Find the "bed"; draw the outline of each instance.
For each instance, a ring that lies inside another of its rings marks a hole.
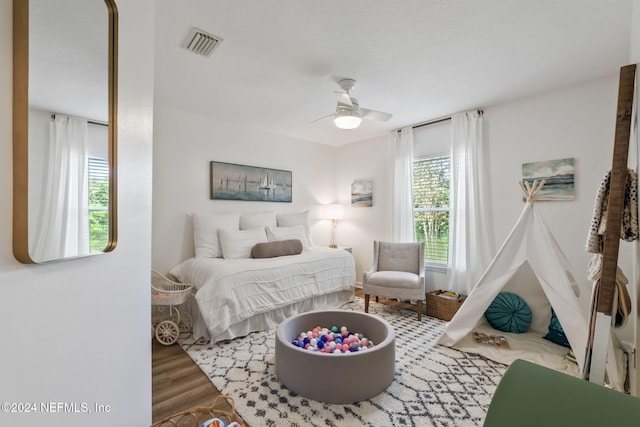
[[[194,231],[196,235],[196,256],[185,260],[170,270],[170,274],[181,282],[193,284],[197,292],[192,300],[193,333],[195,338],[202,338],[216,342],[247,335],[251,332],[271,329],[290,316],[308,311],[336,307],[354,299],[355,283],[355,263],[352,255],[345,250],[309,245],[305,230],[306,217],[298,217],[301,223],[292,225],[283,218],[273,215],[273,224],[270,215],[248,220],[245,214],[237,229],[235,217],[215,218],[215,224],[224,224],[225,229],[212,230],[211,217],[206,220],[208,226],[204,228],[201,217],[194,216]],[[254,259],[250,254],[251,248],[260,242],[296,238],[304,241],[304,249],[298,254]],[[203,244],[203,228],[208,230],[209,241]],[[201,250],[206,246],[210,252]],[[211,252],[212,247],[220,250]]]

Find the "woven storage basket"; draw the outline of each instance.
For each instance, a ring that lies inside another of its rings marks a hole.
[[[455,299],[446,298],[440,295],[445,291],[440,290],[436,290],[427,293],[426,298],[426,313],[428,316],[435,317],[439,319],[447,321],[451,320],[466,298],[466,295]]]
[[[236,412],[234,400],[229,396],[219,395],[210,406],[197,407],[193,409],[176,413],[154,423],[150,427],[199,427],[203,423],[213,418],[218,418],[229,424],[236,421],[242,427],[246,427],[243,421]],[[218,409],[223,404],[222,400],[227,400],[231,407],[230,411]]]

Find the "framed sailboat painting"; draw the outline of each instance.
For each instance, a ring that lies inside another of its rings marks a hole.
[[[292,172],[283,170],[214,161],[210,161],[210,198],[224,200],[262,201],[279,202],[292,202]]]

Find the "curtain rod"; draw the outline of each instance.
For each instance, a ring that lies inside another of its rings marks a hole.
[[[431,125],[442,122],[450,120],[452,116],[447,116],[443,117],[425,122],[419,123],[412,126],[412,129],[414,129],[425,126]],[[483,109],[479,109],[475,111],[481,116],[483,115]],[[397,133],[401,131],[401,129],[397,129]]]
[[[108,127],[108,123],[104,122],[97,121],[93,120],[86,119],[88,124],[98,125],[100,126],[104,126]],[[54,119],[55,119],[56,115],[55,113],[53,114],[51,114],[51,118]],[[75,116],[68,116],[71,117],[85,119],[80,117]]]

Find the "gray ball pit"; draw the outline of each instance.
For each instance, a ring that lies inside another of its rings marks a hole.
[[[368,399],[384,391],[393,381],[395,370],[395,334],[391,325],[383,319],[367,313],[336,310],[306,312],[285,320],[277,327],[275,347],[275,367],[277,377],[285,387],[303,397],[323,402],[341,404],[353,403]],[[345,326],[352,332],[361,333],[376,345],[372,348],[365,351],[341,354],[327,354],[305,350],[295,346],[291,343],[301,332],[310,330],[317,326],[330,327],[334,325],[338,327]]]

